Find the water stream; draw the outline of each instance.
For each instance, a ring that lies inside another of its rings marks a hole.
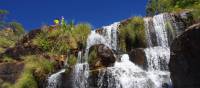
[[[121,59],[120,60],[115,62],[114,66],[105,68],[99,70],[98,80],[97,84],[98,88],[171,88],[170,72],[168,70],[168,65],[170,57],[169,41],[168,38],[166,26],[166,19],[167,21],[166,15],[168,14],[161,14],[157,15],[152,18],[144,18],[147,43],[148,47],[144,49],[145,54],[147,62],[147,69],[143,69],[138,66],[129,60],[129,58],[128,54],[125,54],[121,55]],[[91,88],[88,82],[89,72],[89,67],[87,59],[88,57],[89,48],[97,44],[103,44],[107,46],[111,49],[117,51],[118,49],[117,43],[118,44],[117,31],[119,24],[121,23],[117,22],[113,24],[108,26],[104,26],[103,29],[104,29],[102,34],[99,34],[94,31],[92,31],[87,40],[87,45],[84,55],[80,50],[78,54],[78,59],[77,63],[74,68],[73,75],[74,84],[74,88]],[[49,86],[46,88],[61,88],[57,86],[59,81],[59,75],[65,71],[64,69],[54,74],[49,77],[50,87]],[[154,33],[156,38],[152,37],[151,32],[153,32]],[[155,39],[155,42],[151,41]]]

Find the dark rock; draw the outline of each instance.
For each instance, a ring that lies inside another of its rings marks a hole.
[[[61,82],[62,86],[61,84],[62,87],[60,88],[73,88],[73,79],[74,81],[73,76],[74,75],[72,69],[70,69],[68,70],[63,74],[62,73],[62,78],[61,76],[62,84]]]
[[[89,51],[89,59],[90,69],[95,69],[99,67],[103,67],[101,66],[105,67],[112,66],[116,59],[114,54],[112,50],[108,47],[102,44],[98,44],[100,45],[95,45],[90,48]]]
[[[200,88],[200,69],[199,71],[200,63],[200,41],[200,23],[192,26],[187,29],[186,30],[183,34],[177,37],[173,42],[170,48],[171,48],[171,53],[169,66],[171,74],[171,78],[175,88]]]
[[[142,67],[145,67],[146,61],[145,53],[143,48],[135,48],[137,49],[133,49],[128,53],[131,61],[138,65]]]
[[[42,30],[40,29],[35,29],[31,31],[27,34],[19,41],[15,44],[18,45],[22,45],[26,43],[30,43],[30,40],[34,39],[39,33],[41,33]]]
[[[8,82],[13,83],[17,80],[20,75],[24,67],[24,63],[22,62],[9,62],[5,63],[0,63],[0,79],[4,81],[4,82]]]
[[[174,25],[172,25],[175,30],[176,28],[176,35],[178,36],[182,34],[185,30],[186,29],[193,24],[194,24],[194,20],[192,15],[191,12],[192,11],[182,11],[184,12],[176,13],[170,13],[170,16],[172,17],[169,18],[170,22]]]
[[[107,67],[108,66],[112,63],[116,62],[115,61],[115,57],[111,49],[108,47],[104,45],[99,45],[98,47],[97,54],[101,59],[102,64]]]
[[[17,42],[14,47],[13,47],[6,49],[4,53],[0,54],[0,57],[4,57],[2,56],[7,55],[13,58],[13,59],[20,60],[20,56],[24,55],[33,54],[40,54],[44,51],[42,49],[35,45],[33,45],[32,40],[33,39],[42,31],[39,29],[35,29],[37,30],[34,30],[25,35],[22,39]]]

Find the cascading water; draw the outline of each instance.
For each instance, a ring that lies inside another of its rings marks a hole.
[[[103,29],[104,33],[103,35],[106,40],[111,47],[111,49],[116,50],[117,50],[117,30],[120,24],[120,22],[116,22],[108,26],[105,26],[103,27],[104,31]]]
[[[152,18],[148,17],[146,18],[144,18],[145,28],[146,32],[145,30],[146,35],[147,45],[148,47],[153,46],[152,42],[153,43],[151,39],[151,34],[149,29],[154,29],[153,26],[154,25],[150,25]]]
[[[159,72],[160,76],[159,74],[158,76],[156,72],[149,72],[142,69],[133,63],[129,60],[129,56],[127,54],[123,54],[125,55],[122,55],[121,60],[120,62],[116,62],[114,66],[115,67],[109,67],[105,69],[102,70],[104,71],[100,71],[99,76],[98,84],[98,88],[164,88],[168,88],[168,85],[165,84],[170,84],[170,80],[167,75],[166,72]],[[166,87],[164,86],[166,85]]]
[[[103,44],[109,47],[110,49],[111,47],[108,42],[105,38],[105,37],[99,34],[94,31],[91,31],[91,33],[88,37],[87,41],[87,45],[86,49],[88,49],[92,46],[95,45],[99,44]],[[89,50],[85,50],[87,51]]]
[[[82,54],[81,50],[80,52],[79,50],[78,57],[78,62],[75,66],[74,70],[73,74],[74,72],[74,78],[73,76],[74,82],[74,88],[88,88],[88,83],[87,79],[88,81],[89,71],[89,66],[87,62],[85,61],[83,61]]]
[[[148,45],[148,46],[149,47],[144,50],[146,55],[147,63],[147,70],[145,70],[139,67],[133,63],[129,60],[129,56],[127,54],[123,54],[120,61],[116,61],[113,67],[109,67],[105,68],[99,70],[98,85],[97,83],[98,88],[170,88],[171,82],[170,78],[170,74],[168,71],[168,65],[170,54],[169,46],[168,41],[166,29],[165,24],[166,26],[165,20],[166,22],[165,14],[162,14],[155,16],[152,18],[144,18]],[[78,54],[78,59],[77,63],[74,68],[73,75],[74,84],[73,88],[91,88],[88,82],[89,74],[89,65],[87,60],[88,56],[89,48],[97,44],[103,44],[107,46],[113,50],[117,50],[117,30],[119,26],[120,22],[117,22],[109,26],[104,26],[103,29],[103,34],[99,34],[94,31],[91,31],[91,33],[88,37],[87,41],[87,45],[84,56],[80,50]],[[65,72],[65,69],[62,70],[52,75],[48,78],[48,82],[49,84],[47,88],[59,88],[60,75]],[[155,45],[150,33],[152,29],[156,36],[156,43]]]
[[[153,17],[153,21],[148,18],[144,18],[144,20],[147,25],[144,26],[146,26],[150,25],[150,22],[153,27],[154,25],[153,29],[146,27],[146,35],[148,39],[148,40],[152,40],[152,37],[150,35],[149,30],[154,30],[156,35],[156,40],[157,46],[153,46],[153,44],[149,46],[144,50],[145,52],[146,57],[147,61],[147,69],[150,76],[152,76],[153,79],[155,83],[159,84],[163,84],[163,82],[159,80],[161,80],[162,79],[166,81],[165,84],[166,85],[172,85],[170,81],[170,74],[168,70],[168,65],[170,57],[170,52],[168,39],[166,25],[167,18],[165,16],[169,15],[167,14],[160,14]],[[150,41],[146,41],[151,43],[153,43]]]
[[[166,24],[165,15],[168,15],[166,14],[159,14],[161,15],[157,15],[153,17],[153,21],[155,30],[156,33],[158,46],[166,47],[170,47],[168,45],[168,39],[167,35]]]
[[[166,29],[165,24],[165,19],[164,14],[159,14],[161,15],[154,16],[153,19],[149,18],[144,18],[146,31],[147,36],[148,46],[149,47],[144,50],[146,55],[147,61],[147,66],[148,66],[147,70],[144,70],[139,67],[130,61],[129,60],[129,56],[126,54],[122,55],[121,61],[119,62],[115,62],[115,63],[114,67],[109,67],[102,70],[104,71],[100,71],[99,75],[98,86],[100,88],[170,88],[171,86],[170,74],[168,71],[168,66],[170,54]],[[156,40],[157,44],[153,44],[149,30],[154,30],[156,36]],[[158,45],[154,47],[153,48],[154,45]]]
[[[61,88],[61,74],[65,72],[65,69],[61,69],[61,70],[54,74],[53,73],[50,77],[49,76],[47,80],[48,82],[47,88]]]
[[[83,58],[81,57],[81,53],[80,51],[78,57],[78,62],[75,66],[74,73],[74,87],[77,88],[88,88],[89,86],[88,82],[89,72],[89,66],[87,61],[89,49],[91,46],[99,44],[103,44],[107,46],[112,49],[116,50],[117,46],[117,29],[119,25],[119,22],[117,22],[109,26],[105,26],[104,29],[106,30],[103,35],[101,35],[95,32],[96,31],[91,31],[91,33],[88,37],[87,42],[87,46],[85,52],[85,57]]]
[[[129,60],[129,56],[127,54],[123,54],[125,55],[122,55],[121,60],[120,62],[115,62],[114,67],[109,67],[105,69],[99,75],[99,82],[98,84],[99,88],[131,88],[154,88],[155,85],[153,83],[149,77],[148,79],[147,73],[143,70],[130,61]],[[107,85],[104,85],[105,80],[107,83],[108,81]]]
[[[159,14],[161,15],[157,15],[153,17],[153,24],[156,35],[157,42],[158,46],[150,46],[144,50],[146,55],[147,60],[148,68],[149,71],[156,70],[168,70],[168,64],[170,57],[170,51],[168,41],[166,26],[166,22],[165,15],[168,15],[166,14]],[[151,29],[146,29],[146,31],[153,30]],[[148,23],[145,24],[149,24],[149,22],[148,21],[144,21]],[[147,36],[151,35],[150,34],[149,35],[147,31]],[[147,37],[149,38],[150,41],[151,39],[151,37]],[[144,19],[147,20],[149,19]]]

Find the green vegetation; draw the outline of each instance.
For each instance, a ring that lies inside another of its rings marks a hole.
[[[5,82],[0,85],[1,88],[38,88],[38,80],[45,80],[48,74],[54,71],[54,67],[55,63],[54,61],[50,61],[41,56],[33,55],[29,56],[26,56],[22,57],[24,60],[25,65],[23,71],[20,76],[14,84],[8,83],[10,82]]]
[[[9,24],[12,29],[13,29],[15,34],[19,36],[24,34],[25,32],[24,28],[23,28],[22,24],[21,24],[17,22],[10,22]]]
[[[97,62],[99,58],[97,56],[97,48],[98,47],[94,46],[90,48],[90,51],[88,57],[88,62],[91,66],[89,67],[94,67],[95,63]],[[92,69],[94,68],[89,68]]]
[[[19,35],[15,33],[12,29],[8,28],[6,29],[0,30],[0,53],[2,53],[8,48],[14,46],[17,41],[22,38],[23,34],[21,34]]]
[[[4,20],[5,16],[9,13],[7,10],[0,10],[0,53],[3,53],[4,52],[6,48],[11,47],[20,39],[22,38],[22,37],[25,33],[25,31],[22,25],[23,24],[21,24],[17,22],[7,22]]]
[[[85,47],[88,34],[89,34],[91,29],[90,25],[86,24],[79,24],[75,26],[71,24],[62,24],[60,28],[60,26],[52,27],[47,27],[43,28],[41,33],[34,39],[33,40],[33,44],[37,45],[44,50],[44,51],[49,52],[60,54],[65,54],[71,49],[76,49],[80,47],[83,48]],[[79,46],[82,45],[83,47]]]
[[[53,72],[54,66],[54,62],[51,62],[40,56],[36,56],[35,55],[31,56],[27,56],[23,57],[25,61],[25,66],[23,71],[20,77],[17,81],[13,86],[15,88],[38,88],[38,84],[37,83],[36,78],[38,78],[42,80],[44,80],[48,73]]]
[[[10,13],[6,10],[0,9],[0,14],[7,14]]]
[[[75,65],[77,61],[77,57],[71,54],[69,57],[67,62],[69,66],[74,66]]]
[[[75,38],[75,40],[77,40],[78,45],[83,45],[78,47],[82,48],[80,47],[86,47],[86,44],[87,38],[91,30],[91,26],[88,24],[83,24],[79,23],[81,24],[76,25],[75,29],[72,31],[73,35]]]
[[[158,13],[169,12],[181,12],[187,10],[192,11],[192,13],[195,19],[199,20],[200,18],[200,14],[199,16],[200,10],[199,11],[200,7],[200,0],[150,0],[150,4],[149,2],[146,9],[147,10],[147,14],[153,16],[151,15],[155,15],[157,10]]]
[[[126,24],[120,27],[119,29],[120,33],[119,31],[120,44],[120,48],[125,51],[130,51],[130,49],[135,48],[137,48],[146,47],[145,38],[144,23],[143,19],[141,18],[143,17],[133,17],[128,24]]]

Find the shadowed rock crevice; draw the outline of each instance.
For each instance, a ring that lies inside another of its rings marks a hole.
[[[200,69],[199,71],[200,63],[199,65],[200,59],[200,54],[199,56],[200,48],[200,23],[199,23],[190,27],[181,35],[176,38],[173,42],[171,46],[171,54],[170,61],[169,65],[171,74],[171,78],[173,82],[175,88],[199,88],[200,86]]]

